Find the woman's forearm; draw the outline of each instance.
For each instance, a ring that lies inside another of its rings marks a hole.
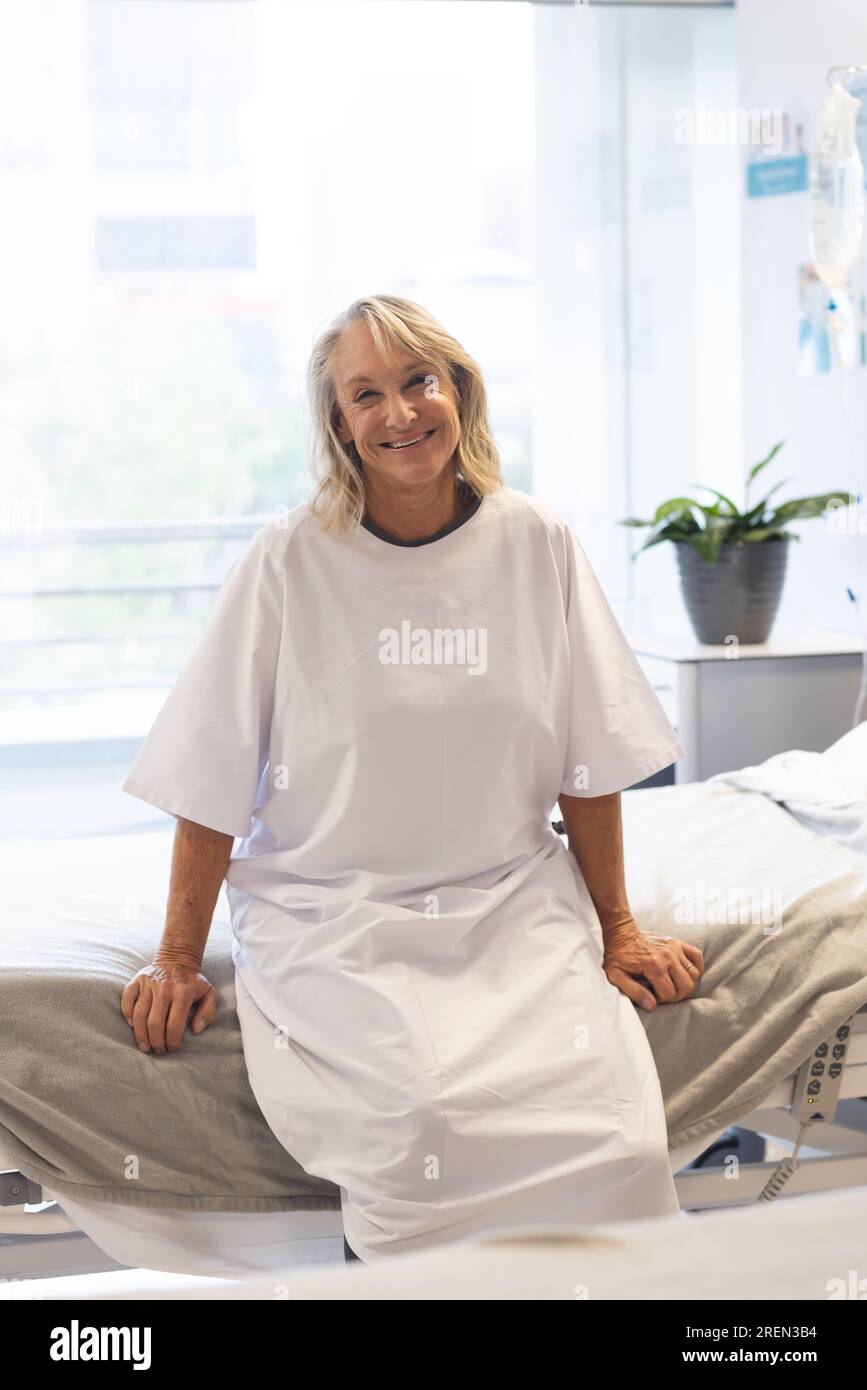
[[[174,836],[168,901],[165,926],[156,959],[168,964],[187,965],[197,969],[201,966],[215,906],[233,848],[234,837],[179,817]]]
[[[559,796],[559,804],[570,847],[577,861],[604,933],[631,917],[625,883],[620,791],[606,795],[588,798]]]

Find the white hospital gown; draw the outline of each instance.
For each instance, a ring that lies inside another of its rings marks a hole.
[[[306,1171],[339,1184],[347,1242],[364,1261],[530,1223],[591,1223],[678,1213],[658,1075],[636,1006],[604,976],[601,926],[577,864],[549,823],[558,795],[599,796],[623,789],[677,760],[684,752],[609,607],[589,562],[567,524],[539,500],[503,486],[438,537],[408,546],[362,526],[351,538],[326,534],[304,503],[261,528],[231,569],[194,650],[136,757],[122,789],[176,815],[240,838],[227,868],[238,1012],[251,1087],[270,1128]]]

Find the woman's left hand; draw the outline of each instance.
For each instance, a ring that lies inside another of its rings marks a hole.
[[[603,967],[609,981],[635,1002],[649,1011],[654,1011],[657,1004],[677,1002],[691,997],[699,982],[704,969],[703,953],[698,947],[673,937],[639,930],[633,918],[629,918],[618,926],[604,930],[604,952]],[[642,975],[643,981],[634,977]]]

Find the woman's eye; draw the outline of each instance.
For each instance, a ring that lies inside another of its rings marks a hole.
[[[425,382],[426,378],[422,373],[412,378],[409,384],[413,385],[417,382]],[[367,396],[374,393],[368,390],[364,390],[356,399],[356,403],[361,402]]]

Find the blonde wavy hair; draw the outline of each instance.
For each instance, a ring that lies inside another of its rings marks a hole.
[[[354,323],[366,322],[378,351],[391,362],[398,361],[400,345],[439,368],[444,377],[447,372],[460,402],[461,435],[454,456],[454,469],[480,497],[503,486],[499,454],[489,426],[487,396],[480,366],[429,312],[411,300],[389,295],[373,295],[356,300],[330,323],[315,341],[308,367],[307,382],[312,428],[309,468],[316,483],[307,503],[325,531],[350,535],[361,523],[366,499],[356,444],[343,445],[337,435],[338,404],[331,368],[332,355],[343,333]]]

